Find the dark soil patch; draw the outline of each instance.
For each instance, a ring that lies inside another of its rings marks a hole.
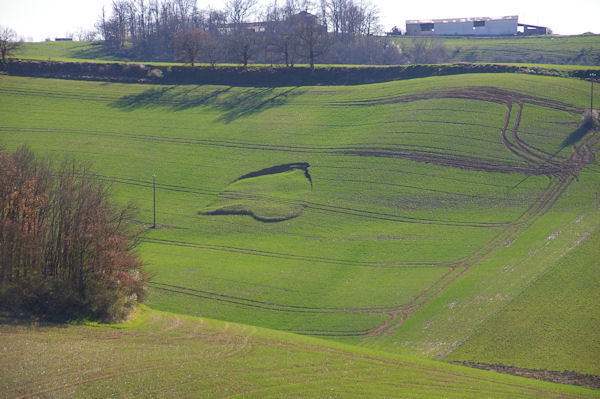
[[[540,380],[558,383],[573,385],[583,386],[595,389],[600,389],[600,376],[588,374],[583,374],[572,371],[557,371],[542,369],[530,369],[504,365],[505,364],[492,364],[461,361],[455,361],[451,363],[468,367],[486,370]]]

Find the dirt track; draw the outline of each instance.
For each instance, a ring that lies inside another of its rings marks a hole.
[[[506,105],[508,110],[501,133],[504,145],[511,153],[531,164],[532,168],[542,170],[549,175],[549,183],[537,199],[516,219],[509,224],[489,242],[458,263],[452,270],[418,295],[406,305],[399,306],[390,319],[369,331],[368,336],[375,336],[391,333],[412,315],[439,294],[454,281],[498,248],[511,241],[520,232],[525,230],[544,214],[549,211],[571,184],[577,179],[580,172],[585,166],[594,162],[597,149],[593,149],[600,141],[596,135],[589,135],[578,145],[574,147],[574,151],[566,161],[560,163],[553,159],[552,155],[537,149],[520,140],[518,133],[522,113],[523,103],[531,103],[574,113],[579,112],[575,107],[554,101],[528,96],[524,96],[497,90],[481,90],[477,89],[472,98],[485,101],[499,102]],[[511,137],[507,135],[514,101],[519,108]],[[459,92],[439,92],[437,97],[445,95],[449,97],[469,98],[463,90]],[[421,96],[418,98],[426,98],[429,96]]]
[[[541,369],[529,369],[499,364],[493,364],[456,361],[452,363],[464,366],[507,374],[514,375],[541,380],[565,384],[584,386],[595,389],[600,389],[600,376],[585,374],[569,371],[557,371]]]
[[[590,134],[574,147],[572,154],[567,158],[548,153],[522,140],[518,133],[524,103],[563,111],[578,115],[582,110],[570,104],[491,87],[471,87],[454,90],[434,91],[412,95],[361,101],[336,102],[327,105],[343,107],[371,106],[445,98],[467,99],[503,104],[507,110],[505,121],[500,130],[502,142],[513,159],[491,159],[469,155],[450,154],[440,149],[424,146],[331,146],[288,146],[235,141],[154,136],[113,131],[77,130],[60,129],[55,131],[65,134],[81,134],[114,137],[138,141],[199,145],[248,150],[395,158],[480,171],[549,176],[549,181],[545,189],[519,217],[512,221],[500,223],[414,218],[408,215],[389,214],[307,201],[302,205],[314,212],[334,213],[358,217],[406,223],[429,224],[498,229],[496,236],[464,259],[436,264],[412,263],[386,264],[262,251],[249,248],[239,248],[161,240],[147,240],[155,244],[184,246],[249,255],[310,262],[365,267],[447,267],[449,271],[407,303],[392,307],[363,309],[359,308],[331,309],[309,308],[314,312],[351,312],[360,311],[377,312],[389,316],[386,322],[363,331],[304,331],[299,333],[333,336],[341,336],[359,333],[366,336],[374,336],[390,333],[458,278],[498,248],[513,240],[518,233],[526,229],[541,216],[546,213],[577,178],[579,173],[585,166],[595,162],[599,139],[597,134]],[[224,301],[235,301],[236,305],[266,308],[276,311],[295,311],[295,306],[278,304],[259,304],[249,298],[232,298],[216,293],[200,293],[184,287],[167,287],[163,285],[160,289],[181,295],[195,295],[207,300]],[[218,191],[164,184],[159,184],[160,189],[213,197]],[[106,176],[98,176],[105,180],[151,188],[152,182]],[[55,130],[37,128],[16,128],[0,125],[0,131],[27,131],[52,134]],[[261,199],[284,201],[280,199],[254,197]],[[27,95],[35,95],[34,91],[27,91]],[[90,99],[98,102],[98,96]],[[103,101],[115,101],[108,97]]]
[[[579,173],[585,166],[595,162],[600,137],[592,133],[574,147],[572,154],[567,158],[560,158],[539,149],[523,141],[518,134],[524,104],[532,104],[577,114],[581,111],[573,105],[489,87],[477,87],[450,91],[436,91],[417,95],[358,102],[336,103],[337,106],[369,106],[441,98],[458,98],[492,102],[506,105],[507,112],[500,133],[505,148],[520,161],[500,161],[470,156],[465,157],[424,148],[358,147],[300,147],[264,145],[205,140],[201,143],[194,139],[194,144],[213,145],[248,149],[339,154],[361,156],[377,156],[409,159],[415,161],[475,170],[533,175],[546,175],[549,180],[547,186],[523,213],[513,221],[502,223],[485,223],[419,219],[322,204],[306,201],[305,206],[313,211],[346,214],[351,216],[411,223],[449,225],[500,229],[494,238],[463,259],[451,263],[427,264],[420,263],[384,264],[262,251],[246,248],[225,247],[161,240],[147,240],[155,244],[200,247],[205,249],[259,256],[319,263],[366,267],[448,267],[447,272],[407,303],[396,306],[360,308],[329,308],[307,307],[260,302],[247,298],[235,297],[158,283],[154,288],[174,294],[195,296],[208,300],[232,303],[238,306],[259,308],[272,311],[322,313],[377,313],[389,317],[384,323],[365,330],[318,330],[294,331],[302,334],[334,337],[353,336],[373,337],[391,333],[412,315],[438,295],[453,282],[496,250],[514,239],[517,234],[525,230],[550,209],[573,182],[577,180]],[[512,113],[516,111],[515,123],[510,127]],[[160,138],[140,137],[139,139],[164,140]]]

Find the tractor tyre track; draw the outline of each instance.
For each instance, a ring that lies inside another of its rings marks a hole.
[[[580,150],[583,148],[591,150],[595,144],[599,142],[600,138],[595,138],[588,136],[580,145],[576,146],[573,152],[565,164],[569,166],[568,176],[561,175],[557,177],[552,177],[548,185],[538,198],[525,212],[494,238],[461,262],[454,268],[439,279],[407,304],[399,307],[392,317],[385,322],[369,330],[368,337],[374,337],[391,333],[411,316],[437,296],[453,282],[513,237],[527,228],[551,209],[573,182],[577,180],[578,173],[588,164],[590,159],[595,159],[595,154],[592,150],[593,157]],[[516,131],[520,122],[520,113],[515,123]],[[510,120],[510,107],[506,118]],[[594,144],[590,147],[588,142],[593,140]]]
[[[158,289],[163,291],[217,301],[230,303],[247,307],[253,307],[282,312],[322,313],[336,313],[340,314],[351,313],[374,313],[379,314],[393,311],[395,306],[369,307],[312,307],[293,305],[288,305],[250,299],[237,296],[228,295],[190,288],[170,284],[154,282],[148,284],[154,289]]]
[[[503,161],[502,162],[474,157],[463,157],[426,148],[413,147],[413,149],[369,147],[344,148],[340,147],[318,148],[318,152],[339,153],[347,155],[388,157],[410,159],[418,162],[433,163],[448,166],[480,170],[531,175],[547,175],[550,181],[534,202],[516,219],[501,226],[502,230],[495,237],[464,259],[448,265],[451,269],[407,303],[400,306],[380,308],[304,308],[300,309],[291,305],[280,305],[236,298],[246,305],[268,307],[272,310],[323,312],[332,312],[365,311],[388,315],[388,319],[380,325],[364,330],[316,330],[294,331],[301,334],[333,337],[352,336],[362,336],[373,337],[392,332],[407,319],[437,296],[472,267],[524,230],[549,211],[576,178],[581,169],[587,165],[595,156],[592,146],[588,146],[589,136],[583,144],[576,146],[570,157],[562,163],[552,159],[552,155],[538,149],[521,140],[518,134],[524,102],[573,113],[579,110],[568,104],[493,88],[471,88],[463,90],[426,93],[419,95],[361,102],[352,102],[334,105],[354,106],[358,105],[369,106],[421,100],[444,97],[469,99],[493,102],[506,105],[507,112],[501,132],[502,141],[507,150],[529,166]],[[514,103],[518,104],[518,109],[510,139],[507,133],[511,120],[512,107]],[[336,212],[354,214],[355,210],[336,207]],[[222,300],[233,300],[221,294],[215,294]],[[296,148],[295,150],[304,151],[315,150],[314,148]],[[325,210],[317,205],[308,203],[316,210]]]

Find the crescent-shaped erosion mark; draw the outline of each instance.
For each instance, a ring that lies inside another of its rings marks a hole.
[[[300,216],[307,206],[306,202],[312,189],[312,179],[308,169],[310,165],[305,162],[298,162],[278,165],[247,173],[232,181],[218,196],[214,202],[198,213],[205,215],[248,215],[259,221],[268,223],[285,221]]]

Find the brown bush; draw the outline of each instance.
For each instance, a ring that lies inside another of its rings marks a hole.
[[[91,174],[86,166],[74,161],[64,162],[55,174],[49,162],[39,161],[28,148],[22,148],[13,154],[0,153],[0,307],[12,313],[26,314],[48,319],[86,317],[110,321],[124,319],[134,305],[144,299],[147,279],[141,260],[132,252],[138,234],[129,228],[127,222],[132,217],[133,207],[117,208],[111,205],[108,189]]]

